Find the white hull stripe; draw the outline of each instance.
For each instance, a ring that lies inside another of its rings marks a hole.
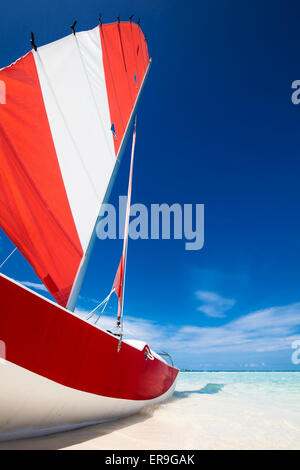
[[[129,400],[104,397],[81,391],[64,386],[25,369],[10,362],[0,363],[0,441],[42,435],[106,421],[126,416],[137,412],[147,405],[159,403],[172,395],[175,385],[175,381],[169,390],[161,396],[150,400]]]

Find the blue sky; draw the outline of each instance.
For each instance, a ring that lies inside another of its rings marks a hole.
[[[150,203],[205,203],[205,245],[201,251],[186,251],[181,240],[129,240],[125,303],[125,318],[132,335],[149,340],[149,344],[171,352],[178,366],[200,369],[300,369],[291,363],[291,341],[300,337],[299,270],[300,263],[299,176],[300,107],[291,103],[291,83],[300,77],[299,20],[300,6],[294,1],[239,2],[234,0],[178,1],[113,1],[75,0],[29,2],[1,2],[1,36],[0,67],[7,65],[30,50],[30,32],[34,30],[37,44],[44,44],[70,33],[69,26],[77,18],[79,30],[95,27],[100,10],[105,23],[114,20],[118,14],[125,21],[132,13],[141,18],[141,27],[146,34],[153,65],[139,108],[132,202]],[[123,244],[119,241],[97,241],[79,301],[80,311],[91,309],[110,291]],[[21,281],[40,282],[18,252],[5,265],[2,272]],[[112,199],[126,192],[130,148],[123,159]],[[0,254],[4,259],[13,247],[2,232]],[[108,317],[116,311],[116,302],[108,307]]]

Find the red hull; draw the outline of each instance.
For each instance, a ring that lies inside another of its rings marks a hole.
[[[172,367],[157,358],[145,360],[145,348],[141,351],[123,342],[118,353],[118,339],[112,335],[93,326],[80,319],[63,308],[1,275],[0,276],[0,296],[1,300],[0,323],[0,340],[5,343],[7,360],[14,364],[65,386],[78,390],[106,397],[133,400],[151,400],[164,394],[171,388],[178,374],[178,369]]]

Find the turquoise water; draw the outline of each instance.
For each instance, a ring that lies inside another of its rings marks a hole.
[[[277,396],[281,398],[285,396],[292,399],[297,398],[297,403],[300,396],[300,372],[180,372],[176,389],[179,393],[185,390],[190,393],[207,393],[202,387],[208,387],[207,392],[208,393],[214,393],[214,387],[224,393],[233,395],[242,394],[259,396]]]
[[[173,398],[168,402],[155,408],[153,416],[161,428],[172,426],[173,438],[172,443],[180,448],[203,449],[300,449],[300,372],[180,372]]]

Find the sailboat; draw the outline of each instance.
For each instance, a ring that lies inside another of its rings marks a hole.
[[[68,36],[38,48],[33,33],[31,38],[32,50],[14,63],[0,70],[0,81],[5,84],[6,94],[5,104],[0,105],[0,226],[31,266],[54,300],[42,296],[13,279],[0,273],[0,341],[5,351],[5,360],[0,365],[0,440],[13,439],[55,432],[123,417],[137,412],[147,405],[159,403],[172,395],[179,370],[163,356],[155,352],[141,338],[127,340],[123,330],[123,305],[133,160],[136,130],[133,134],[124,243],[121,259],[111,293],[119,297],[115,331],[107,331],[81,318],[74,312],[84,277],[96,238],[96,228],[101,216],[101,207],[109,198],[127,141],[136,118],[137,108],[151,65],[146,41],[139,23],[134,23],[132,17],[128,20],[105,24],[99,18],[99,25],[92,30],[77,32],[75,21]]]

